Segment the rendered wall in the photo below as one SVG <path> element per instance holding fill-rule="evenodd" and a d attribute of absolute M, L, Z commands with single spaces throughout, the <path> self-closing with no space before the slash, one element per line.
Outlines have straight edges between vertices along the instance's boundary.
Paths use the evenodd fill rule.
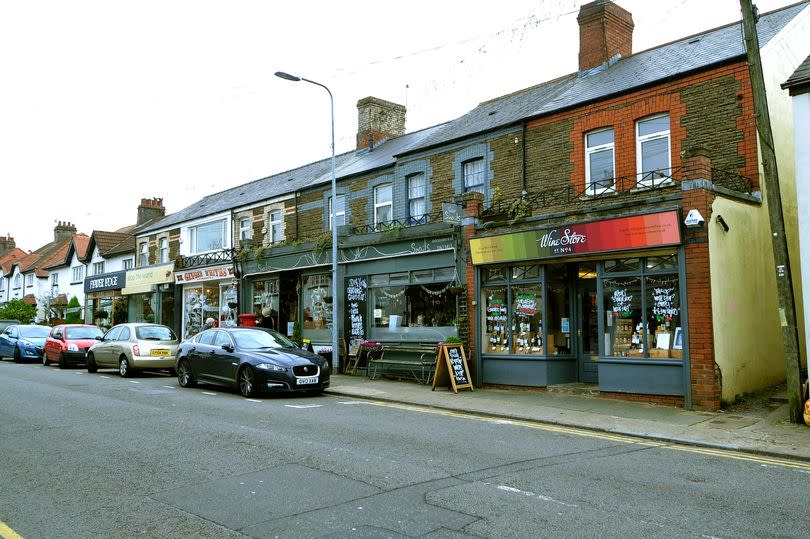
<path fill-rule="evenodd" d="M 799 233 L 797 199 L 792 102 L 788 92 L 780 87 L 810 53 L 810 7 L 806 8 L 761 49 L 761 54 L 770 116 L 776 154 L 787 239 L 791 266 L 799 332 L 799 342 L 802 364 L 807 365 L 807 353 L 802 278 L 799 249 Z"/>
<path fill-rule="evenodd" d="M 795 133 L 796 168 L 796 186 L 802 186 L 797 189 L 798 215 L 798 231 L 800 246 L 800 263 L 805 275 L 810 274 L 810 141 L 810 98 L 810 93 L 807 93 L 793 97 L 793 113 Z M 804 320 L 810 319 L 810 286 L 806 286 L 803 291 Z M 810 351 L 810 332 L 805 331 L 804 342 L 806 349 Z M 806 356 L 802 356 L 806 365 Z"/>
<path fill-rule="evenodd" d="M 709 232 L 709 244 L 712 304 L 715 346 L 715 360 L 721 372 L 721 399 L 731 401 L 736 396 L 782 382 L 785 378 L 785 365 L 779 319 L 772 249 L 768 231 L 768 218 L 764 208 L 717 196 L 712 205 L 712 213 L 706 224 Z M 727 233 L 714 219 L 720 214 L 731 229 Z"/>

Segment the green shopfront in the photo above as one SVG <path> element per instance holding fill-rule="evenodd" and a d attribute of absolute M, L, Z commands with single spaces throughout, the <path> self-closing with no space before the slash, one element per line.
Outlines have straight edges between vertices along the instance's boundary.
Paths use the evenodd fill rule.
<path fill-rule="evenodd" d="M 684 397 L 688 386 L 688 350 L 683 259 L 678 211 L 668 211 L 596 221 L 578 222 L 551 229 L 528 230 L 509 234 L 475 237 L 470 240 L 471 259 L 476 268 L 475 334 L 479 383 L 539 387 L 576 382 L 598 384 L 600 392 L 609 392 Z"/>

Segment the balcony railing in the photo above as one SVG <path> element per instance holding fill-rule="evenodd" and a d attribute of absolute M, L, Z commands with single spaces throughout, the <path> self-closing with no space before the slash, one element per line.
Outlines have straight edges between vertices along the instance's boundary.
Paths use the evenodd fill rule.
<path fill-rule="evenodd" d="M 583 188 L 577 188 L 570 184 L 523 195 L 516 199 L 495 201 L 485 209 L 482 216 L 506 215 L 515 218 L 521 212 L 532 211 L 564 205 L 594 205 L 614 201 L 619 197 L 637 196 L 641 193 L 664 190 L 676 187 L 682 182 L 695 177 L 692 170 L 681 167 L 674 167 L 627 176 L 610 178 L 591 183 Z M 741 193 L 751 193 L 753 184 L 751 180 L 737 173 L 711 168 L 711 179 L 714 184 Z"/>
<path fill-rule="evenodd" d="M 223 250 L 193 255 L 183 256 L 177 257 L 180 262 L 179 266 L 185 269 L 208 266 L 213 264 L 222 263 L 231 263 L 233 259 L 233 249 L 223 249 Z"/>
<path fill-rule="evenodd" d="M 431 222 L 431 215 L 425 214 L 417 217 L 410 217 L 406 219 L 394 220 L 379 223 L 360 226 L 350 228 L 351 235 L 368 234 L 378 232 L 384 232 L 427 224 Z"/>

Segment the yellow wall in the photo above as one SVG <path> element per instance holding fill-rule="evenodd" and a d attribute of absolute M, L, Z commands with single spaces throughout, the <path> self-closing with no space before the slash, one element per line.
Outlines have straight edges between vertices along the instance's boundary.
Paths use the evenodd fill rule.
<path fill-rule="evenodd" d="M 810 53 L 810 7 L 806 8 L 761 49 L 761 53 L 770 117 L 774 141 L 784 217 L 790 258 L 799 333 L 799 345 L 802 364 L 807 365 L 807 355 L 804 314 L 802 295 L 802 275 L 799 251 L 797 198 L 796 190 L 792 103 L 788 92 L 780 87 Z"/>
<path fill-rule="evenodd" d="M 779 320 L 775 277 L 767 214 L 762 207 L 719 197 L 712 203 L 712 215 L 708 221 L 712 300 L 715 346 L 715 360 L 722 373 L 722 399 L 730 401 L 736 396 L 782 382 L 785 378 L 785 365 Z M 726 233 L 714 219 L 720 214 L 731 229 Z"/>

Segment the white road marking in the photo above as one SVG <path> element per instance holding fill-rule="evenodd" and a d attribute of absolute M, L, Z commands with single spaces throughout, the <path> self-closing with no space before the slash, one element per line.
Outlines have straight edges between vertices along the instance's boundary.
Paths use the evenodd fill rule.
<path fill-rule="evenodd" d="M 135 384 L 140 384 L 140 382 L 131 380 L 128 382 Z"/>
<path fill-rule="evenodd" d="M 100 375 L 100 378 L 108 379 L 112 378 L 110 376 Z"/>
<path fill-rule="evenodd" d="M 284 405 L 287 407 L 299 409 L 318 408 L 322 407 L 322 405 L 313 404 L 311 405 Z"/>
<path fill-rule="evenodd" d="M 370 402 L 366 401 L 339 401 L 339 404 L 350 405 L 367 404 L 371 404 Z"/>
<path fill-rule="evenodd" d="M 257 403 L 262 403 L 263 401 L 256 399 L 246 399 L 247 401 Z"/>
<path fill-rule="evenodd" d="M 492 423 L 499 424 L 512 425 L 516 424 L 514 422 L 510 420 L 498 419 L 494 419 L 493 418 Z"/>
<path fill-rule="evenodd" d="M 162 387 L 170 389 L 176 389 L 176 386 L 167 386 L 166 385 L 162 386 Z"/>
<path fill-rule="evenodd" d="M 73 374 L 78 375 L 82 375 L 85 373 L 81 372 L 75 372 Z"/>
<path fill-rule="evenodd" d="M 202 391 L 202 394 L 213 396 L 217 396 L 217 393 L 212 392 Z"/>
<path fill-rule="evenodd" d="M 550 497 L 528 491 L 523 491 L 516 488 L 503 485 L 498 485 L 496 489 L 512 493 L 519 494 L 523 495 L 527 497 L 534 497 L 544 501 L 555 503 L 567 507 L 579 507 L 574 504 L 570 504 L 554 499 Z"/>

